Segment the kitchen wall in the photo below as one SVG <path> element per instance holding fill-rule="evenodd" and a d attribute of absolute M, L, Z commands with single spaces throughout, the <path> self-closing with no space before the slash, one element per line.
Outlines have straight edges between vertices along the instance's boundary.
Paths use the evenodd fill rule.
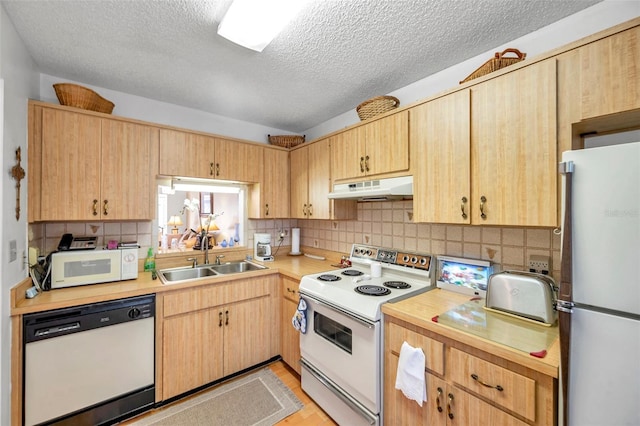
<path fill-rule="evenodd" d="M 28 275 L 22 259 L 22 253 L 26 251 L 27 240 L 26 236 L 27 224 L 26 220 L 27 196 L 27 188 L 26 179 L 21 181 L 20 200 L 21 213 L 19 221 L 15 218 L 16 195 L 16 182 L 9 172 L 16 163 L 15 151 L 20 146 L 22 153 L 21 167 L 28 173 L 27 162 L 27 99 L 37 97 L 39 92 L 37 68 L 5 12 L 4 7 L 0 7 L 0 82 L 5 90 L 0 90 L 0 138 L 2 145 L 0 152 L 0 160 L 2 164 L 2 172 L 0 176 L 0 183 L 2 190 L 2 206 L 0 213 L 1 233 L 0 244 L 0 376 L 0 425 L 10 425 L 10 346 L 11 338 L 9 294 L 11 288 Z M 10 241 L 16 241 L 17 259 L 10 262 L 8 246 Z"/>

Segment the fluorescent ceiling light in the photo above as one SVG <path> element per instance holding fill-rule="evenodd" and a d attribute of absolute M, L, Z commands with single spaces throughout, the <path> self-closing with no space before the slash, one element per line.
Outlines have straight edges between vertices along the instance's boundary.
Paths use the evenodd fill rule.
<path fill-rule="evenodd" d="M 291 20 L 306 3 L 302 0 L 234 0 L 218 27 L 218 34 L 239 45 L 260 52 L 266 47 Z"/>

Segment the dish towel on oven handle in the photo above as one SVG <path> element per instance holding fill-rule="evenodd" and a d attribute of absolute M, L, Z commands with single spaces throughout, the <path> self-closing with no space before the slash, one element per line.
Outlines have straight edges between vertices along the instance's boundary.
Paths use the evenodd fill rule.
<path fill-rule="evenodd" d="M 304 334 L 306 333 L 306 314 L 307 304 L 301 297 L 296 311 L 292 319 L 292 324 L 294 328 Z"/>
<path fill-rule="evenodd" d="M 421 348 L 414 348 L 405 341 L 404 341 L 401 347 L 396 377 L 395 388 L 401 390 L 405 397 L 416 402 L 421 406 L 423 401 L 427 401 L 425 375 L 425 355 Z"/>

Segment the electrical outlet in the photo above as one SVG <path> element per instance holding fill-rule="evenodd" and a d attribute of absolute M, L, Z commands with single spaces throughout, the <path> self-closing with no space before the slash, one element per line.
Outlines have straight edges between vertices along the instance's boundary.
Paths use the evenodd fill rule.
<path fill-rule="evenodd" d="M 17 260 L 17 241 L 15 240 L 10 240 L 9 243 L 9 261 L 10 263 Z"/>
<path fill-rule="evenodd" d="M 529 271 L 532 272 L 539 273 L 547 275 L 551 272 L 551 259 L 549 256 L 537 255 L 531 255 L 529 258 Z"/>
<path fill-rule="evenodd" d="M 285 236 L 286 236 L 286 232 L 284 230 L 280 230 L 278 233 L 278 241 L 280 241 L 284 240 Z"/>

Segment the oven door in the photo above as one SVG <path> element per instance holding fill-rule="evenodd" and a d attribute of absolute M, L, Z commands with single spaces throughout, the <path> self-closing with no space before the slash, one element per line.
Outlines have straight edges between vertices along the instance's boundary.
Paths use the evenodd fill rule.
<path fill-rule="evenodd" d="M 307 332 L 300 337 L 301 353 L 303 360 L 325 376 L 332 382 L 374 414 L 380 413 L 381 339 L 380 322 L 370 322 L 353 316 L 327 303 L 301 293 L 301 297 L 307 302 Z"/>

